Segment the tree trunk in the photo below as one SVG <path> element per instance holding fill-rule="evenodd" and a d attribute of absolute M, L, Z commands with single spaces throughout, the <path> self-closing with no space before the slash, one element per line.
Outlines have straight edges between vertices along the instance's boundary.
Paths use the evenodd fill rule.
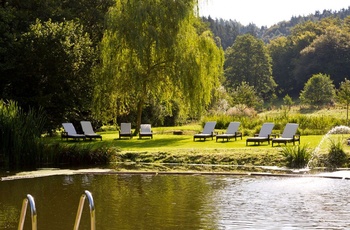
<path fill-rule="evenodd" d="M 347 110 L 346 117 L 346 121 L 347 127 L 349 125 L 348 122 L 348 114 L 349 104 L 347 104 L 346 107 L 346 112 Z"/>
<path fill-rule="evenodd" d="M 143 101 L 141 99 L 138 103 L 137 108 L 137 118 L 135 132 L 134 134 L 137 135 L 139 134 L 141 122 L 142 114 Z"/>

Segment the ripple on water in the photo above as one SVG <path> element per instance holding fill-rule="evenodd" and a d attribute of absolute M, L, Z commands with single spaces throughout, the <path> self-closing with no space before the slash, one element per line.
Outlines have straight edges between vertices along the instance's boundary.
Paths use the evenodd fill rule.
<path fill-rule="evenodd" d="M 227 188 L 218 192 L 217 196 L 220 214 L 221 218 L 220 225 L 225 226 L 229 229 L 325 229 L 329 228 L 334 229 L 344 229 L 349 226 L 350 208 L 350 203 L 343 197 L 348 197 L 348 192 L 350 188 L 350 181 L 335 180 L 323 178 L 280 178 L 262 177 L 260 178 L 245 178 L 241 179 L 227 178 Z"/>

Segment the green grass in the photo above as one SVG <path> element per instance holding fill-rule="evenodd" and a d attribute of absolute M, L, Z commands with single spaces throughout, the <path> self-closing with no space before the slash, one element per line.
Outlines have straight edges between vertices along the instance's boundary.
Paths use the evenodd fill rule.
<path fill-rule="evenodd" d="M 288 161 L 283 154 L 283 149 L 284 145 L 272 147 L 271 144 L 264 143 L 258 146 L 252 145 L 246 146 L 246 138 L 251 136 L 260 130 L 261 124 L 268 121 L 276 123 L 273 133 L 277 134 L 282 132 L 286 122 L 295 122 L 299 124 L 298 132 L 301 133 L 301 146 L 307 146 L 309 152 L 313 152 L 321 141 L 325 133 L 335 126 L 344 124 L 345 120 L 339 120 L 345 115 L 346 110 L 337 108 L 319 110 L 303 109 L 295 105 L 287 116 L 284 116 L 283 111 L 277 109 L 260 113 L 257 117 L 251 118 L 242 118 L 224 116 L 216 117 L 208 117 L 199 122 L 176 127 L 152 127 L 153 133 L 153 139 L 148 138 L 140 139 L 136 136 L 131 139 L 119 139 L 119 135 L 115 127 L 111 126 L 101 127 L 99 134 L 103 136 L 103 141 L 96 140 L 90 141 L 69 141 L 61 140 L 59 136 L 46 138 L 49 143 L 72 146 L 73 150 L 78 150 L 75 154 L 79 159 L 79 148 L 83 149 L 89 149 L 90 153 L 98 159 L 100 155 L 108 158 L 111 163 L 150 163 L 159 165 L 164 168 L 165 163 L 176 163 L 177 165 L 190 164 L 222 165 L 235 166 L 239 165 L 248 166 L 274 166 L 287 167 Z M 200 132 L 203 128 L 201 124 L 206 120 L 216 120 L 222 124 L 233 119 L 241 122 L 240 130 L 244 135 L 243 139 L 233 140 L 226 142 L 208 139 L 205 141 L 193 140 L 193 135 Z M 319 150 L 320 159 L 326 158 L 331 141 L 325 140 Z M 350 133 L 346 135 L 332 135 L 331 138 L 340 138 L 345 139 L 350 137 Z M 348 156 L 350 151 L 350 147 L 344 144 L 344 151 Z M 173 131 L 182 131 L 184 135 L 174 135 Z M 226 130 L 215 129 L 218 134 Z M 68 157 L 72 155 L 67 147 L 69 153 L 64 156 Z M 226 127 L 226 125 L 217 126 L 217 128 Z M 350 166 L 350 159 L 345 163 Z M 61 155 L 56 152 L 57 158 Z M 293 146 L 291 143 L 286 146 Z"/>
<path fill-rule="evenodd" d="M 329 116 L 337 118 L 344 119 L 346 118 L 346 109 L 341 107 L 324 108 L 320 109 L 302 108 L 299 106 L 292 106 L 291 111 L 290 109 L 289 115 L 295 115 L 302 114 L 310 116 Z M 280 115 L 282 111 L 281 109 L 275 109 L 273 110 L 265 111 L 258 114 L 259 117 L 264 117 L 266 116 L 271 117 L 275 117 Z"/>
<path fill-rule="evenodd" d="M 147 138 L 139 139 L 137 135 L 131 139 L 124 138 L 119 140 L 119 135 L 117 131 L 99 132 L 103 137 L 103 141 L 96 140 L 94 141 L 66 141 L 59 138 L 48 138 L 52 142 L 61 142 L 70 144 L 93 145 L 97 147 L 106 146 L 118 147 L 123 151 L 153 151 L 176 150 L 180 151 L 183 150 L 190 150 L 194 149 L 201 150 L 213 150 L 211 151 L 229 150 L 234 151 L 249 150 L 259 151 L 268 149 L 272 151 L 279 150 L 280 147 L 285 145 L 273 147 L 267 144 L 267 142 L 260 145 L 250 145 L 246 146 L 246 141 L 247 136 L 244 136 L 242 140 L 238 137 L 237 142 L 233 139 L 228 142 L 219 141 L 215 142 L 215 136 L 212 141 L 210 138 L 205 141 L 198 141 L 200 140 L 193 141 L 193 135 L 197 132 L 185 126 L 179 127 L 171 127 L 153 128 L 154 136 L 153 134 L 153 139 Z M 324 135 L 308 135 L 306 136 L 301 136 L 301 143 L 306 144 L 311 148 L 316 148 Z M 185 135 L 173 135 L 173 130 L 185 130 Z M 343 138 L 350 137 L 350 135 L 342 135 Z M 350 149 L 345 146 L 346 151 Z M 341 135 L 331 135 L 337 137 Z M 220 132 L 224 130 L 215 130 Z M 192 129 L 195 126 L 191 126 Z M 200 126 L 198 126 L 199 130 Z M 327 144 L 326 140 L 325 144 Z"/>
<path fill-rule="evenodd" d="M 92 141 L 67 141 L 56 138 L 49 138 L 49 142 L 62 143 L 72 145 L 89 146 L 95 148 L 100 148 L 105 147 L 118 149 L 115 154 L 112 162 L 161 163 L 199 164 L 235 165 L 258 166 L 278 166 L 283 167 L 287 165 L 286 159 L 283 157 L 282 150 L 284 145 L 272 147 L 266 143 L 259 145 L 250 145 L 246 146 L 246 136 L 242 139 L 232 140 L 228 142 L 219 141 L 208 139 L 205 141 L 193 141 L 193 134 L 197 132 L 187 127 L 167 127 L 165 128 L 153 128 L 154 135 L 153 139 L 147 138 L 140 139 L 137 137 L 130 139 L 119 139 L 118 131 L 99 132 L 103 137 L 103 141 L 96 140 Z M 301 136 L 301 145 L 307 145 L 311 151 L 317 147 L 323 136 L 321 135 L 311 135 L 307 136 Z M 185 135 L 173 135 L 173 130 L 186 130 Z M 321 149 L 320 153 L 327 151 L 328 147 L 329 141 L 325 141 Z M 350 151 L 349 147 L 345 146 L 344 151 Z M 333 135 L 338 138 L 340 135 Z M 287 145 L 292 147 L 292 144 Z"/>

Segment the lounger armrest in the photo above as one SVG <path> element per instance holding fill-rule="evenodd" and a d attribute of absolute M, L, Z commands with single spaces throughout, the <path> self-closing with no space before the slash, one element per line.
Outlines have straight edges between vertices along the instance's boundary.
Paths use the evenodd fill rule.
<path fill-rule="evenodd" d="M 240 131 L 234 133 L 236 134 L 234 135 L 238 136 L 242 136 L 242 132 L 238 132 Z"/>
<path fill-rule="evenodd" d="M 254 137 L 258 137 L 260 135 L 256 133 L 255 135 L 254 133 Z"/>

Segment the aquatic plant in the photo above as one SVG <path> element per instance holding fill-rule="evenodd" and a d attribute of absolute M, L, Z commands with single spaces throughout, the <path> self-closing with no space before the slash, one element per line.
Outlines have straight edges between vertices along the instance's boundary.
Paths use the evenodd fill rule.
<path fill-rule="evenodd" d="M 311 152 L 309 148 L 305 145 L 301 146 L 300 145 L 296 146 L 287 146 L 282 148 L 282 153 L 287 163 L 287 167 L 294 168 L 304 168 L 308 163 L 311 157 Z"/>

